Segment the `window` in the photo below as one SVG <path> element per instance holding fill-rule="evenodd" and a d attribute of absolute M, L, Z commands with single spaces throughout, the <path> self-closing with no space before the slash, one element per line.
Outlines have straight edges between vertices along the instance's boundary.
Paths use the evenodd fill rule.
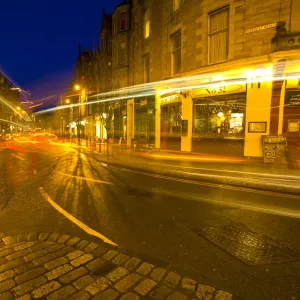
<path fill-rule="evenodd" d="M 149 54 L 147 54 L 143 57 L 143 61 L 144 77 L 144 83 L 149 83 L 150 79 L 150 59 Z"/>
<path fill-rule="evenodd" d="M 121 65 L 125 64 L 125 54 L 126 44 L 125 42 L 121 42 L 120 44 L 119 42 L 119 65 Z"/>
<path fill-rule="evenodd" d="M 147 9 L 144 14 L 144 38 L 147 39 L 150 35 L 150 14 L 149 9 Z"/>
<path fill-rule="evenodd" d="M 288 120 L 288 132 L 299 132 L 300 130 L 300 120 Z"/>
<path fill-rule="evenodd" d="M 135 58 L 135 36 L 132 36 L 132 57 L 134 61 Z"/>
<path fill-rule="evenodd" d="M 181 70 L 181 31 L 179 31 L 173 35 L 172 38 L 172 60 L 173 74 L 176 74 L 180 72 Z"/>
<path fill-rule="evenodd" d="M 248 131 L 250 133 L 266 133 L 267 127 L 267 123 L 265 122 L 249 122 Z"/>
<path fill-rule="evenodd" d="M 123 11 L 119 13 L 119 21 L 120 31 L 125 31 L 126 29 L 126 11 Z"/>
<path fill-rule="evenodd" d="M 116 33 L 116 27 L 117 29 L 116 23 L 116 19 L 114 16 L 112 24 L 113 29 L 112 27 L 113 31 L 114 36 Z"/>
<path fill-rule="evenodd" d="M 227 60 L 228 56 L 228 40 L 229 34 L 228 36 L 229 26 L 229 8 L 227 7 L 214 12 L 209 15 L 209 62 L 214 63 L 221 62 Z"/>
<path fill-rule="evenodd" d="M 173 12 L 175 12 L 179 9 L 180 5 L 180 1 L 182 0 L 173 0 Z"/>

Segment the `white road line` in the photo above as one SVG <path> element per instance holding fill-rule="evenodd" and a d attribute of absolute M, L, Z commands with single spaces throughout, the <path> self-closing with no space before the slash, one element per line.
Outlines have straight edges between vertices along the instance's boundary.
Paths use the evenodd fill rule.
<path fill-rule="evenodd" d="M 257 190 L 253 188 L 240 187 L 236 186 L 236 187 L 230 185 L 224 184 L 211 183 L 205 182 L 195 181 L 187 179 L 181 179 L 173 177 L 171 177 L 163 175 L 155 174 L 139 171 L 124 168 L 120 168 L 120 170 L 128 172 L 130 172 L 147 176 L 152 177 L 165 179 L 167 180 L 180 182 L 192 184 L 197 185 L 215 187 L 223 189 L 253 193 L 267 195 L 295 199 L 299 200 L 300 196 L 295 195 L 285 194 L 278 192 L 265 191 L 261 190 Z"/>
<path fill-rule="evenodd" d="M 25 160 L 25 159 L 14 154 L 11 155 L 21 160 Z"/>
<path fill-rule="evenodd" d="M 225 201 L 219 200 L 210 199 L 202 197 L 198 197 L 184 194 L 168 192 L 166 191 L 159 191 L 159 193 L 167 196 L 182 197 L 180 198 L 190 199 L 198 201 L 212 204 L 216 204 L 226 206 L 238 208 L 248 210 L 275 215 L 277 215 L 294 218 L 300 218 L 300 213 L 296 210 L 283 210 L 282 208 L 269 206 L 269 208 L 265 206 L 256 206 L 250 203 L 246 202 L 247 204 L 234 203 Z"/>
<path fill-rule="evenodd" d="M 51 198 L 45 191 L 42 186 L 39 189 L 42 195 L 47 201 L 50 204 L 59 212 L 75 224 L 89 234 L 99 238 L 105 242 L 112 245 L 117 246 L 117 244 L 116 244 L 101 234 L 94 230 L 89 227 L 79 220 L 74 217 L 69 213 L 62 208 L 54 201 Z"/>

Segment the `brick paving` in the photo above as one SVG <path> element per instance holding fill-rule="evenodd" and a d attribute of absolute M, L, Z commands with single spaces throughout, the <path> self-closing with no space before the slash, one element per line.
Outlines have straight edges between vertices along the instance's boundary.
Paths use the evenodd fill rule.
<path fill-rule="evenodd" d="M 99 244 L 78 238 L 56 233 L 33 233 L 10 236 L 0 233 L 0 299 L 20 299 L 24 300 L 35 299 L 71 299 L 75 300 L 84 299 L 99 299 L 108 300 L 112 299 L 133 300 L 143 299 L 192 300 L 229 300 L 234 299 L 231 294 L 207 285 L 197 282 L 191 278 L 183 277 L 169 269 L 165 269 L 135 257 L 131 257 L 104 243 L 100 242 Z"/>

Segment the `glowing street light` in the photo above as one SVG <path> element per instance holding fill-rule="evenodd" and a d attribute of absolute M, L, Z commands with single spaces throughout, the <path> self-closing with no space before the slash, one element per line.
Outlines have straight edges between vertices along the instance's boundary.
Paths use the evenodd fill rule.
<path fill-rule="evenodd" d="M 71 103 L 70 102 L 69 98 L 68 100 L 67 98 L 65 102 L 67 103 L 65 104 L 67 104 Z"/>
<path fill-rule="evenodd" d="M 77 83 L 74 87 L 76 91 L 77 89 L 77 92 L 80 88 L 80 87 Z"/>
<path fill-rule="evenodd" d="M 18 111 L 21 109 L 19 105 L 17 108 Z"/>

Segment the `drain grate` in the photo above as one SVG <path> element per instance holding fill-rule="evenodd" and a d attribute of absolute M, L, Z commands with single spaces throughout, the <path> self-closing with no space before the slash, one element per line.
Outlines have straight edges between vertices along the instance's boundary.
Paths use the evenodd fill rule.
<path fill-rule="evenodd" d="M 253 233 L 248 232 L 231 225 L 228 225 L 224 227 L 208 227 L 201 229 L 193 229 L 196 233 L 203 236 L 238 259 L 245 263 L 249 265 L 257 265 L 277 263 L 291 261 L 295 260 L 295 258 L 281 250 L 280 248 L 265 242 L 261 239 L 256 237 Z"/>

